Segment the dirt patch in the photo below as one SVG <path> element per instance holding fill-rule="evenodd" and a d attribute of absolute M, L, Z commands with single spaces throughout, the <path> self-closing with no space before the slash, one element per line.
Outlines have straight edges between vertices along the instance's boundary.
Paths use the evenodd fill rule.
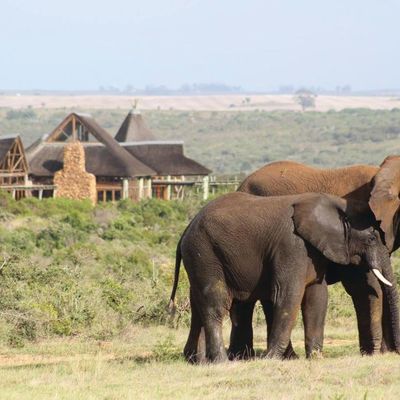
<path fill-rule="evenodd" d="M 239 110 L 243 111 L 262 110 L 268 111 L 277 110 L 300 110 L 300 106 L 296 103 L 291 95 L 258 95 L 237 94 L 233 95 L 177 96 L 128 96 L 94 95 L 90 96 L 76 95 L 67 96 L 31 95 L 0 95 L 0 107 L 5 107 L 17 109 L 30 107 L 35 108 L 53 108 L 88 109 L 130 109 L 134 100 L 138 98 L 140 109 L 145 110 L 178 110 L 199 111 L 203 110 L 218 111 L 232 111 Z M 316 111 L 339 110 L 350 108 L 388 109 L 400 108 L 400 98 L 385 96 L 333 96 L 319 95 L 316 100 Z"/>

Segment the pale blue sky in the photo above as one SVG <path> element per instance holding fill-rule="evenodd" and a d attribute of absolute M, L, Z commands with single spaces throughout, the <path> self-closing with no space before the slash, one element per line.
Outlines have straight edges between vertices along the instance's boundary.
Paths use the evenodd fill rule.
<path fill-rule="evenodd" d="M 138 88 L 151 84 L 178 87 L 185 83 L 200 83 L 219 82 L 255 90 L 277 89 L 280 85 L 318 86 L 330 89 L 347 84 L 358 90 L 392 88 L 400 88 L 400 0 L 189 0 L 0 0 L 0 48 L 1 60 L 0 89 L 97 89 L 100 85 L 124 88 L 128 83 Z"/>

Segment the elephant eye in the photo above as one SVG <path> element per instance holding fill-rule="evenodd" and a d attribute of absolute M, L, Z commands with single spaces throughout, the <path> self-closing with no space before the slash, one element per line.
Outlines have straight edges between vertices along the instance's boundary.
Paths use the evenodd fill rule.
<path fill-rule="evenodd" d="M 372 244 L 376 242 L 376 237 L 374 235 L 370 235 L 372 236 L 369 236 L 367 240 L 368 244 Z"/>

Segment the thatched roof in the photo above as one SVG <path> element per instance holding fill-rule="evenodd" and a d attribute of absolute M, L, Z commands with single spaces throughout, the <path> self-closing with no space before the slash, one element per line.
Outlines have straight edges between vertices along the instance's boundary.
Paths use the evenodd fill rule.
<path fill-rule="evenodd" d="M 18 134 L 11 134 L 13 135 L 0 136 L 0 167 L 10 169 L 9 173 L 19 173 L 21 172 L 28 173 L 28 164 L 23 145 L 21 138 Z M 9 152 L 11 157 L 7 161 L 7 155 Z"/>
<path fill-rule="evenodd" d="M 157 172 L 158 175 L 166 176 L 167 175 L 175 176 L 184 175 L 208 175 L 211 171 L 197 162 L 185 156 L 183 152 L 183 142 L 159 141 L 150 141 L 148 142 L 139 142 L 121 143 L 121 145 L 139 160 L 150 167 Z"/>
<path fill-rule="evenodd" d="M 4 159 L 14 143 L 19 137 L 17 134 L 12 134 L 14 135 L 9 135 L 0 137 L 0 165 Z"/>
<path fill-rule="evenodd" d="M 89 115 L 73 113 L 68 115 L 50 134 L 44 136 L 27 149 L 27 156 L 29 161 L 31 173 L 38 177 L 50 177 L 63 167 L 63 150 L 66 143 L 72 140 L 79 140 L 77 129 L 71 129 L 79 125 L 81 134 L 84 132 L 86 140 L 81 141 L 84 148 L 86 159 L 86 170 L 98 177 L 132 177 L 160 175 L 165 176 L 170 175 L 174 176 L 185 175 L 208 175 L 211 171 L 195 161 L 183 156 L 183 142 L 171 142 L 154 140 L 154 136 L 145 126 L 140 114 L 133 111 L 128 114 L 116 137 L 120 134 L 120 138 L 136 137 L 147 138 L 151 136 L 151 140 L 129 141 L 118 142 Z"/>
<path fill-rule="evenodd" d="M 131 110 L 127 115 L 120 127 L 115 137 L 118 142 L 127 142 L 142 141 L 155 140 L 156 138 L 152 132 L 148 129 L 142 117 L 141 113 L 136 110 Z"/>
<path fill-rule="evenodd" d="M 87 171 L 97 176 L 116 177 L 126 177 L 149 176 L 155 175 L 155 171 L 145 165 L 117 143 L 114 138 L 90 116 L 81 114 L 72 113 L 65 118 L 49 135 L 45 135 L 40 141 L 35 143 L 27 149 L 27 154 L 32 175 L 46 177 L 53 176 L 56 171 L 62 168 L 63 164 L 63 149 L 66 141 L 58 142 L 57 137 L 60 133 L 60 129 L 67 123 L 69 119 L 74 118 L 85 127 L 88 131 L 99 142 L 82 142 L 85 151 Z"/>
<path fill-rule="evenodd" d="M 104 145 L 100 144 L 83 144 L 85 155 L 85 160 L 86 170 L 98 177 L 126 177 L 149 176 L 157 175 L 154 171 L 132 156 L 129 164 L 118 158 Z M 63 168 L 63 153 L 65 144 L 61 143 L 44 143 L 39 150 L 36 151 L 34 155 L 30 160 L 30 170 L 33 175 L 43 177 L 49 177 L 53 176 L 55 172 Z"/>

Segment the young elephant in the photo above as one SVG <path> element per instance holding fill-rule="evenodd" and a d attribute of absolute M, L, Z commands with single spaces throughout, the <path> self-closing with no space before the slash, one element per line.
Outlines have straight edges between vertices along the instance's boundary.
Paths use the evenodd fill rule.
<path fill-rule="evenodd" d="M 287 347 L 306 286 L 317 285 L 324 281 L 326 268 L 332 262 L 344 265 L 352 264 L 370 269 L 385 283 L 391 285 L 381 274 L 381 267 L 378 262 L 390 263 L 389 255 L 378 234 L 371 225 L 370 217 L 345 200 L 334 196 L 311 193 L 301 195 L 274 197 L 261 197 L 236 192 L 221 197 L 211 202 L 202 209 L 189 225 L 180 240 L 177 248 L 175 278 L 171 296 L 172 305 L 178 282 L 180 263 L 182 257 L 190 282 L 190 295 L 192 314 L 190 333 L 184 351 L 185 358 L 192 362 L 200 361 L 197 356 L 200 331 L 204 327 L 206 343 L 206 358 L 210 361 L 224 361 L 227 357 L 222 336 L 222 319 L 231 308 L 233 300 L 248 301 L 252 302 L 258 299 L 271 305 L 273 318 L 270 324 L 267 347 L 267 358 L 282 358 Z"/>

